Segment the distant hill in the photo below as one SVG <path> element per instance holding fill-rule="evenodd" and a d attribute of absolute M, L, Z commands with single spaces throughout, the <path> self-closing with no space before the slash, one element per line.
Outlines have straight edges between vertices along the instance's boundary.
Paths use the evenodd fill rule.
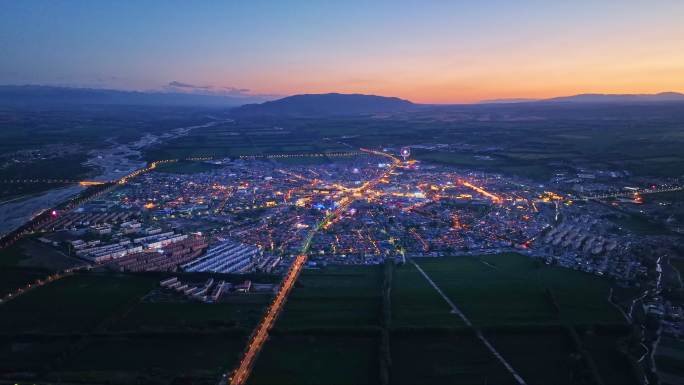
<path fill-rule="evenodd" d="M 395 112 L 408 110 L 416 106 L 412 102 L 394 97 L 387 97 L 371 95 L 330 93 L 326 94 L 308 94 L 296 95 L 262 103 L 245 105 L 234 109 L 230 112 L 238 116 L 314 116 L 337 115 L 350 115 Z"/>
<path fill-rule="evenodd" d="M 684 102 L 684 94 L 673 92 L 664 92 L 656 94 L 582 94 L 571 96 L 559 97 L 542 100 L 539 102 L 548 103 L 562 102 L 571 103 L 613 103 L 658 102 Z"/>
<path fill-rule="evenodd" d="M 568 103 L 583 103 L 587 104 L 606 103 L 613 103 L 622 104 L 626 103 L 671 102 L 684 102 L 684 94 L 673 92 L 664 92 L 655 94 L 582 94 L 544 99 L 512 98 L 482 100 L 476 104 L 524 104 L 528 103 L 533 104 Z"/>
<path fill-rule="evenodd" d="M 210 95 L 168 92 L 149 92 L 125 91 L 106 89 L 79 88 L 33 85 L 0 85 L 0 105 L 19 106 L 87 105 L 125 105 L 190 106 L 230 107 L 241 105 L 248 101 L 253 103 L 254 99 L 250 99 L 218 95 Z"/>

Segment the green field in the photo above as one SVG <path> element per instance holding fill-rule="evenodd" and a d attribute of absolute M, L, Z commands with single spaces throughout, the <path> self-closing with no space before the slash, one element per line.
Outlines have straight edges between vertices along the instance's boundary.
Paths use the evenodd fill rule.
<path fill-rule="evenodd" d="M 338 384 L 369 384 L 378 382 L 379 327 L 381 320 L 381 287 L 383 272 L 380 266 L 334 266 L 320 269 L 304 270 L 298 280 L 273 333 L 260 356 L 249 383 L 254 384 L 318 384 L 329 379 Z"/>
<path fill-rule="evenodd" d="M 241 329 L 247 333 L 251 331 L 263 314 L 263 310 L 271 298 L 271 294 L 252 294 L 248 295 L 235 295 L 233 300 L 210 305 L 192 302 L 185 303 L 171 302 L 140 302 L 134 305 L 124 316 L 111 326 L 110 330 L 125 331 L 174 331 L 191 329 L 210 331 L 224 329 Z"/>
<path fill-rule="evenodd" d="M 22 247 L 22 242 L 18 242 L 6 248 L 0 249 L 0 268 L 11 267 L 16 267 L 22 260 L 27 258 L 24 251 Z"/>
<path fill-rule="evenodd" d="M 594 329 L 589 329 L 580 335 L 583 346 L 590 355 L 596 365 L 599 374 L 605 384 L 638 384 L 635 380 L 641 377 L 635 370 L 627 355 L 621 351 L 621 345 L 623 345 L 626 337 L 625 332 L 616 328 L 612 330 L 605 328 L 596 328 Z"/>
<path fill-rule="evenodd" d="M 626 213 L 619 215 L 614 215 L 608 218 L 619 226 L 624 228 L 636 234 L 645 236 L 652 235 L 669 235 L 673 233 L 663 224 L 652 220 L 643 214 L 635 213 Z"/>
<path fill-rule="evenodd" d="M 475 336 L 468 330 L 413 330 L 396 332 L 391 335 L 391 343 L 392 361 L 390 383 L 399 384 L 514 384 L 515 380 Z"/>
<path fill-rule="evenodd" d="M 219 304 L 205 304 L 190 302 L 152 302 L 141 300 L 158 284 L 160 277 L 155 274 L 142 274 L 82 273 L 62 279 L 31 291 L 0 306 L 0 380 L 26 380 L 50 383 L 113 384 L 215 384 L 220 375 L 233 368 L 245 346 L 247 337 L 263 312 L 264 307 L 270 300 L 271 294 L 236 295 Z M 196 273 L 192 279 L 202 280 L 207 278 Z"/>
<path fill-rule="evenodd" d="M 670 264 L 677 269 L 680 274 L 684 276 L 684 259 L 670 259 Z"/>
<path fill-rule="evenodd" d="M 406 145 L 426 145 L 412 150 L 412 158 L 472 169 L 503 173 L 544 180 L 559 171 L 572 172 L 577 165 L 600 169 L 627 170 L 637 176 L 680 176 L 684 174 L 684 158 L 681 153 L 684 141 L 678 116 L 682 113 L 673 107 L 630 107 L 629 111 L 620 108 L 548 107 L 532 111 L 516 110 L 514 106 L 461 106 L 448 109 L 430 109 L 380 118 L 363 116 L 306 118 L 302 117 L 263 117 L 239 118 L 234 122 L 194 130 L 187 136 L 169 141 L 148 150 L 146 156 L 150 160 L 195 156 L 236 157 L 246 155 L 260 156 L 273 154 L 312 153 L 357 149 L 361 147 L 398 147 Z M 458 145 L 449 149 L 438 145 Z"/>
<path fill-rule="evenodd" d="M 548 330 L 542 329 L 537 330 L 505 332 L 493 331 L 485 334 L 490 341 L 529 384 L 579 384 L 583 382 L 579 375 L 583 370 L 579 356 L 573 346 L 570 338 L 559 330 L 552 329 Z"/>
<path fill-rule="evenodd" d="M 222 373 L 231 369 L 238 361 L 245 342 L 244 336 L 219 335 L 174 335 L 95 338 L 87 342 L 79 351 L 74 353 L 45 378 L 49 381 L 76 381 L 81 383 L 124 384 L 169 384 L 173 383 L 210 384 L 214 385 Z"/>
<path fill-rule="evenodd" d="M 4 249 L 0 250 L 0 270 L 7 268 L 18 270 L 23 268 L 27 271 L 37 271 L 42 270 L 46 271 L 45 275 L 49 272 L 63 271 L 68 268 L 83 264 L 82 260 L 68 256 L 60 250 L 45 244 L 37 240 L 35 235 L 22 238 L 14 244 Z"/>
<path fill-rule="evenodd" d="M 0 306 L 0 330 L 7 332 L 87 332 L 93 330 L 124 309 L 128 304 L 137 300 L 158 283 L 153 279 L 127 276 L 93 275 L 70 276 L 30 292 L 17 299 Z"/>
<path fill-rule="evenodd" d="M 392 327 L 421 327 L 432 326 L 437 327 L 442 326 L 447 327 L 462 326 L 466 325 L 459 318 L 450 313 L 449 305 L 444 300 L 416 269 L 410 265 L 403 265 L 395 268 L 391 293 L 392 315 Z"/>
<path fill-rule="evenodd" d="M 305 271 L 287 303 L 284 312 L 255 367 L 251 383 L 295 384 L 320 382 L 322 378 L 340 378 L 339 383 L 378 381 L 383 372 L 382 338 L 362 349 L 357 340 L 361 334 L 388 332 L 389 360 L 386 369 L 389 384 L 433 384 L 514 383 L 515 379 L 465 324 L 411 263 L 391 267 L 390 313 L 389 324 L 383 323 L 383 283 L 388 273 L 377 267 L 331 267 Z M 576 384 L 591 383 L 597 378 L 605 383 L 634 383 L 633 371 L 615 372 L 620 365 L 627 365 L 627 359 L 618 352 L 618 342 L 629 333 L 619 312 L 607 302 L 610 281 L 584 273 L 544 265 L 516 253 L 476 257 L 421 258 L 416 260 L 442 290 L 490 339 L 493 344 L 529 384 L 569 383 Z M 368 357 L 381 374 L 368 377 L 369 366 L 358 364 L 358 356 Z M 340 377 L 326 376 L 339 371 L 346 374 Z M 594 374 L 591 367 L 596 367 L 599 374 Z M 580 343 L 573 333 L 579 333 Z"/>
<path fill-rule="evenodd" d="M 382 272 L 379 266 L 366 267 L 362 266 L 341 266 L 326 268 L 319 270 L 304 270 L 288 300 L 286 307 L 277 325 L 278 328 L 296 329 L 303 328 L 352 328 L 378 325 L 380 321 L 380 287 Z"/>
<path fill-rule="evenodd" d="M 584 323 L 619 323 L 624 322 L 619 312 L 608 303 L 607 298 L 610 287 L 610 282 L 585 273 L 544 265 L 532 259 L 515 254 L 497 254 L 477 258 L 469 257 L 451 257 L 435 259 L 420 259 L 416 261 L 434 281 L 477 326 L 491 326 L 521 324 L 552 324 L 561 322 Z M 560 311 L 557 311 L 547 289 L 552 293 Z"/>
<path fill-rule="evenodd" d="M 235 367 L 249 335 L 270 298 L 270 294 L 238 295 L 215 305 L 141 300 L 159 283 L 159 274 L 116 274 L 88 273 L 69 277 L 42 287 L 0 306 L 0 380 L 22 378 L 52 382 L 84 381 L 90 384 L 215 384 L 220 374 Z M 412 263 L 395 266 L 334 266 L 304 270 L 255 365 L 250 384 L 378 383 L 384 381 L 394 384 L 429 384 L 514 383 L 513 377 L 455 313 Z M 444 293 L 463 311 L 529 384 L 566 383 L 587 383 L 598 377 L 606 384 L 633 383 L 634 375 L 627 357 L 619 351 L 630 333 L 619 313 L 605 300 L 611 282 L 591 275 L 541 264 L 517 253 L 474 257 L 423 258 L 416 261 Z"/>
<path fill-rule="evenodd" d="M 533 179 L 546 179 L 553 175 L 554 168 L 546 166 L 545 162 L 542 162 L 536 159 L 517 158 L 500 154 L 490 159 L 479 159 L 472 153 L 433 151 L 414 151 L 413 157 L 420 160 L 425 161 L 443 164 L 456 167 L 475 169 L 521 176 Z"/>
<path fill-rule="evenodd" d="M 0 339 L 0 382 L 4 379 L 19 379 L 12 373 L 24 374 L 29 375 L 33 373 L 39 373 L 47 371 L 51 368 L 51 363 L 64 356 L 64 352 L 68 351 L 71 346 L 78 342 L 78 338 L 62 337 L 16 337 L 3 335 Z"/>
<path fill-rule="evenodd" d="M 220 158 L 224 157 L 261 156 L 278 154 L 319 153 L 329 150 L 333 151 L 349 149 L 334 141 L 324 140 L 329 131 L 321 130 L 319 126 L 307 127 L 303 125 L 292 131 L 286 130 L 274 129 L 272 122 L 250 121 L 244 121 L 239 124 L 231 123 L 217 125 L 210 127 L 193 130 L 189 135 L 166 142 L 147 151 L 146 156 L 149 160 L 208 156 Z"/>
<path fill-rule="evenodd" d="M 684 174 L 684 158 L 681 153 L 684 137 L 681 133 L 681 108 L 675 105 L 605 106 L 569 106 L 471 105 L 420 109 L 412 113 L 383 116 L 309 117 L 270 116 L 246 118 L 192 130 L 188 135 L 166 141 L 146 150 L 145 159 L 151 160 L 205 156 L 231 156 L 334 151 L 362 147 L 397 147 L 405 145 L 465 144 L 465 148 L 454 151 L 434 150 L 416 151 L 414 156 L 428 160 L 488 170 L 513 173 L 533 177 L 545 177 L 559 167 L 550 163 L 577 162 L 595 168 L 626 169 L 636 175 L 677 176 Z M 224 111 L 200 108 L 137 106 L 83 106 L 78 108 L 51 110 L 0 109 L 0 118 L 7 126 L 0 134 L 0 153 L 39 148 L 51 144 L 63 143 L 82 146 L 81 154 L 101 146 L 108 139 L 123 143 L 136 140 L 146 133 L 161 134 L 173 129 L 209 122 L 208 113 L 220 120 L 225 116 Z M 55 160 L 65 167 L 33 167 L 39 176 L 58 175 L 68 170 L 69 175 L 81 174 L 80 163 L 69 159 L 74 152 Z M 477 159 L 484 153 L 494 160 Z"/>
<path fill-rule="evenodd" d="M 377 349 L 377 339 L 372 335 L 366 336 L 361 333 L 357 335 L 347 333 L 338 335 L 320 333 L 310 333 L 305 335 L 275 335 L 270 337 L 266 348 L 260 355 L 248 384 L 273 384 L 314 385 L 324 383 L 347 384 L 378 384 Z"/>
<path fill-rule="evenodd" d="M 665 337 L 661 339 L 655 358 L 660 378 L 663 384 L 672 385 L 681 383 L 684 378 L 684 342 L 675 339 L 671 337 Z"/>

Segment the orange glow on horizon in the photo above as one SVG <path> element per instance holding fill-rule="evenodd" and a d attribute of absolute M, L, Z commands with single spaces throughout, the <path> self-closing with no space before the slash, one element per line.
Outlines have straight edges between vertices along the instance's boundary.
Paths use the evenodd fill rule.
<path fill-rule="evenodd" d="M 330 92 L 370 94 L 399 97 L 417 103 L 447 104 L 452 103 L 475 103 L 485 100 L 515 98 L 542 99 L 587 93 L 610 94 L 651 94 L 663 92 L 684 92 L 684 45 L 680 51 L 672 41 L 641 42 L 638 47 L 619 45 L 612 47 L 606 42 L 581 48 L 571 47 L 568 52 L 556 47 L 542 49 L 533 45 L 520 47 L 515 53 L 506 51 L 479 53 L 471 57 L 437 54 L 416 58 L 397 57 L 384 59 L 361 59 L 359 64 L 349 59 L 327 68 L 290 68 L 287 77 L 283 77 L 281 72 L 249 73 L 240 81 L 251 85 L 252 94 L 292 95 L 306 93 L 326 93 Z M 231 84 L 230 75 L 218 80 L 218 84 Z"/>

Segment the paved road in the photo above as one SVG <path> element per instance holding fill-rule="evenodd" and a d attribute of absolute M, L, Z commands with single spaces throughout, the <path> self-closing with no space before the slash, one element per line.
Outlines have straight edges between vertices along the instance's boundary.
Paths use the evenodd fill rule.
<path fill-rule="evenodd" d="M 387 178 L 400 163 L 399 159 L 389 154 L 373 150 L 361 149 L 361 151 L 390 158 L 394 162 L 383 175 L 368 181 L 358 188 L 348 190 L 348 194 L 339 201 L 339 207 L 321 221 L 308 235 L 303 244 L 301 252 L 296 258 L 285 277 L 280 288 L 261 321 L 253 333 L 244 355 L 233 375 L 228 379 L 231 385 L 242 385 L 247 381 L 257 357 L 268 337 L 269 332 L 273 326 L 283 308 L 289 294 L 307 260 L 307 255 L 312 239 L 317 232 L 333 223 L 355 199 L 355 194 L 362 194 L 377 185 L 383 178 Z"/>

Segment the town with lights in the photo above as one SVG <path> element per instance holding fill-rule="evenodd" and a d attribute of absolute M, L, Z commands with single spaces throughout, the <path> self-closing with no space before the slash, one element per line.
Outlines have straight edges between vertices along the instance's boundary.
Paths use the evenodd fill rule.
<path fill-rule="evenodd" d="M 5 0 L 0 5 L 0 385 L 684 385 L 684 5 L 684 1 L 555 1 L 201 1 L 85 1 Z"/>
<path fill-rule="evenodd" d="M 619 290 L 647 292 L 640 300 L 645 314 L 659 318 L 671 336 L 682 332 L 682 310 L 657 295 L 663 274 L 659 254 L 668 241 L 662 237 L 645 236 L 622 228 L 616 210 L 628 218 L 631 212 L 662 212 L 662 203 L 649 201 L 648 195 L 680 191 L 677 184 L 652 180 L 635 187 L 586 178 L 586 174 L 573 178 L 560 173 L 546 184 L 492 172 L 476 171 L 411 158 L 411 147 L 392 147 L 325 154 L 332 161 L 308 163 L 288 161 L 318 157 L 318 153 L 260 157 L 193 158 L 182 161 L 202 165 L 202 171 L 189 173 L 165 172 L 162 166 L 173 166 L 178 160 L 156 161 L 111 183 L 88 183 L 91 192 L 80 196 L 78 200 L 43 213 L 4 241 L 8 245 L 28 235 L 45 249 L 81 261 L 5 295 L 2 302 L 10 302 L 36 288 L 67 277 L 86 274 L 155 274 L 157 284 L 139 300 L 148 306 L 190 303 L 233 307 L 245 300 L 269 300 L 264 314 L 259 316 L 239 362 L 223 371 L 221 383 L 244 384 L 252 375 L 257 361 L 301 276 L 308 271 L 328 271 L 335 266 L 402 266 L 411 263 L 424 275 L 416 261 L 439 260 L 456 256 L 476 258 L 495 270 L 501 258 L 527 258 L 542 266 L 571 270 L 613 281 Z M 625 318 L 631 319 L 635 301 L 619 306 Z M 472 322 L 457 308 L 453 308 L 466 324 Z M 547 291 L 555 308 L 557 295 Z M 642 341 L 653 341 L 654 335 L 645 334 Z"/>
<path fill-rule="evenodd" d="M 610 223 L 596 220 L 596 213 L 607 209 L 575 192 L 559 191 L 555 185 L 542 185 L 498 174 L 466 171 L 410 159 L 409 148 L 401 148 L 399 156 L 392 155 L 392 149 L 374 150 L 362 149 L 330 163 L 312 166 L 290 165 L 254 159 L 202 160 L 214 166 L 211 171 L 192 174 L 177 174 L 142 170 L 120 180 L 121 187 L 68 212 L 52 211 L 50 218 L 38 226 L 43 242 L 62 248 L 88 261 L 133 271 L 186 269 L 235 273 L 284 271 L 300 252 L 303 244 L 308 239 L 308 265 L 327 264 L 382 264 L 385 260 L 404 261 L 408 257 L 434 257 L 458 254 L 476 254 L 512 251 L 542 258 L 544 262 L 628 280 L 646 272 L 637 260 L 622 260 L 635 240 L 633 236 L 614 233 Z M 177 259 L 158 263 L 154 256 L 176 248 Z M 642 204 L 641 197 L 636 191 L 628 200 L 634 205 Z"/>

